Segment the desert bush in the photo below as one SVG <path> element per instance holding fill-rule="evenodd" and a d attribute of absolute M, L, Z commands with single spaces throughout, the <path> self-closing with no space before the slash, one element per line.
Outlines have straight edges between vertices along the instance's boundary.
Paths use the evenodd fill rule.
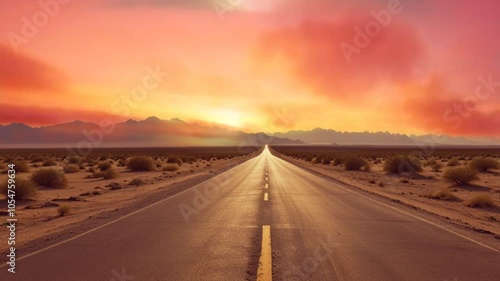
<path fill-rule="evenodd" d="M 69 156 L 68 163 L 71 164 L 81 164 L 79 163 L 83 160 L 80 157 L 76 156 L 71 156 L 70 158 Z"/>
<path fill-rule="evenodd" d="M 354 171 L 359 170 L 364 167 L 369 166 L 369 162 L 364 159 L 360 157 L 354 156 L 350 156 L 352 157 L 348 157 L 344 162 L 344 166 L 345 170 Z"/>
<path fill-rule="evenodd" d="M 134 171 L 154 171 L 155 169 L 153 160 L 150 158 L 142 156 L 137 156 L 132 158 L 128 161 L 127 167 L 131 170 Z"/>
<path fill-rule="evenodd" d="M 57 162 L 52 159 L 47 159 L 43 161 L 42 166 L 46 167 L 50 166 L 54 166 L 57 165 Z"/>
<path fill-rule="evenodd" d="M 471 182 L 479 179 L 477 175 L 478 171 L 469 167 L 453 167 L 446 170 L 443 176 L 444 179 L 458 185 L 467 185 L 471 183 Z"/>
<path fill-rule="evenodd" d="M 136 178 L 132 180 L 129 184 L 130 185 L 140 186 L 145 184 L 145 183 L 142 179 L 138 178 Z"/>
<path fill-rule="evenodd" d="M 31 199 L 35 198 L 38 192 L 37 187 L 29 180 L 22 178 L 16 178 L 15 181 L 15 199 L 18 200 L 22 200 Z M 8 193 L 8 183 L 6 180 L 0 187 L 0 193 L 6 195 L 7 197 Z"/>
<path fill-rule="evenodd" d="M 377 185 L 380 187 L 384 187 L 385 185 L 384 181 L 380 180 L 377 182 Z"/>
<path fill-rule="evenodd" d="M 431 166 L 437 163 L 437 160 L 434 158 L 432 158 L 430 159 L 425 162 L 425 166 Z"/>
<path fill-rule="evenodd" d="M 398 173 L 416 173 L 422 171 L 422 167 L 421 163 L 418 159 L 411 157 L 398 155 L 394 157 L 387 159 L 384 164 L 384 171 L 395 174 Z"/>
<path fill-rule="evenodd" d="M 179 164 L 177 165 L 182 166 L 183 162 L 181 158 L 179 157 L 168 157 L 166 161 L 166 163 L 173 164 Z M 195 159 L 194 161 L 196 161 Z"/>
<path fill-rule="evenodd" d="M 63 167 L 63 171 L 66 173 L 75 173 L 79 171 L 80 170 L 80 166 L 79 166 L 75 164 L 67 164 L 69 165 L 64 165 Z"/>
<path fill-rule="evenodd" d="M 493 200 L 491 196 L 487 194 L 479 194 L 481 195 L 476 195 L 474 196 L 466 202 L 466 206 L 475 208 L 494 207 L 495 207 L 494 201 Z"/>
<path fill-rule="evenodd" d="M 44 161 L 44 158 L 40 156 L 34 156 L 30 158 L 32 164 L 33 163 L 40 162 Z"/>
<path fill-rule="evenodd" d="M 62 205 L 57 208 L 57 211 L 60 216 L 64 216 L 70 214 L 71 212 L 71 207 L 68 205 Z"/>
<path fill-rule="evenodd" d="M 447 162 L 447 166 L 454 167 L 454 166 L 458 166 L 460 163 L 458 159 L 458 158 L 455 157 L 451 159 Z"/>
<path fill-rule="evenodd" d="M 443 190 L 436 191 L 430 194 L 425 195 L 423 196 L 432 199 L 444 200 L 451 201 L 455 201 L 459 200 L 459 198 L 453 194 L 447 189 L 441 189 Z"/>
<path fill-rule="evenodd" d="M 180 167 L 176 164 L 168 164 L 164 165 L 162 170 L 165 171 L 177 171 L 179 168 Z"/>
<path fill-rule="evenodd" d="M 469 162 L 469 166 L 479 171 L 480 172 L 488 172 L 488 170 L 493 169 L 497 169 L 500 167 L 500 163 L 492 158 L 480 157 L 476 157 L 478 158 L 475 158 Z"/>
<path fill-rule="evenodd" d="M 30 170 L 29 164 L 25 161 L 14 160 L 10 162 L 10 164 L 14 164 L 14 169 L 16 172 L 17 173 L 28 173 Z"/>
<path fill-rule="evenodd" d="M 118 165 L 119 167 L 123 167 L 127 165 L 127 161 L 123 159 L 119 159 L 121 160 L 118 160 Z"/>
<path fill-rule="evenodd" d="M 432 165 L 431 164 L 431 168 L 433 172 L 439 172 L 443 165 L 440 163 L 436 163 Z"/>
<path fill-rule="evenodd" d="M 35 172 L 32 176 L 31 180 L 36 184 L 40 186 L 51 188 L 65 188 L 67 184 L 67 180 L 65 176 L 62 172 L 57 170 L 53 168 L 48 168 L 46 169 L 41 169 Z"/>
<path fill-rule="evenodd" d="M 335 157 L 333 161 L 333 165 L 336 166 L 343 164 L 344 161 L 343 158 L 339 157 Z"/>
<path fill-rule="evenodd" d="M 93 178 L 97 178 L 110 179 L 116 178 L 118 177 L 118 173 L 112 168 L 110 168 L 103 171 L 94 171 L 92 176 Z"/>
<path fill-rule="evenodd" d="M 97 168 L 101 171 L 104 171 L 111 168 L 113 166 L 108 162 L 100 162 L 97 167 L 99 167 Z"/>

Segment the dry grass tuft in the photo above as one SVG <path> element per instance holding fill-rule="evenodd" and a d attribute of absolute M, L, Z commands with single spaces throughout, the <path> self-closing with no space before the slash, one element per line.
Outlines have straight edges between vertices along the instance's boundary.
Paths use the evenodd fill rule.
<path fill-rule="evenodd" d="M 479 194 L 481 195 L 476 195 L 470 199 L 466 202 L 466 206 L 474 208 L 479 208 L 492 207 L 490 208 L 496 207 L 493 200 L 491 196 L 486 194 Z"/>

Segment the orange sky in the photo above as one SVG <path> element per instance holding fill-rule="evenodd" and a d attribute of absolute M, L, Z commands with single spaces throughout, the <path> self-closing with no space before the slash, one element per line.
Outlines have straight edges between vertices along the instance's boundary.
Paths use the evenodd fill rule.
<path fill-rule="evenodd" d="M 353 1 L 323 0 L 300 1 L 269 0 L 265 1 L 227 0 L 96 0 L 84 1 L 42 0 L 38 1 L 3 1 L 0 6 L 0 124 L 22 122 L 36 126 L 79 120 L 98 122 L 104 117 L 114 120 L 141 119 L 154 115 L 162 119 L 179 118 L 183 120 L 225 124 L 251 132 L 272 132 L 320 127 L 346 131 L 385 131 L 420 134 L 442 132 L 453 135 L 478 136 L 500 136 L 500 56 L 499 3 L 493 0 L 463 1 L 357 0 Z M 357 29 L 373 32 L 360 41 Z M 355 51 L 346 57 L 345 45 Z M 224 3 L 235 3 L 221 13 Z M 375 16 L 386 21 L 375 22 Z"/>

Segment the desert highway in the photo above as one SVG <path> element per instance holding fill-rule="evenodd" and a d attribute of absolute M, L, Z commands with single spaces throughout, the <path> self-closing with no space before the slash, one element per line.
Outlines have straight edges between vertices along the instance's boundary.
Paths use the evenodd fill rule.
<path fill-rule="evenodd" d="M 130 280 L 221 280 L 225 281 L 250 280 L 382 280 L 410 280 L 463 281 L 500 280 L 500 253 L 414 217 L 354 193 L 337 184 L 313 175 L 274 156 L 265 148 L 260 155 L 208 181 L 92 231 L 26 257 L 17 261 L 15 274 L 7 272 L 7 266 L 0 267 L 0 280 L 46 281 L 95 280 L 125 281 Z"/>

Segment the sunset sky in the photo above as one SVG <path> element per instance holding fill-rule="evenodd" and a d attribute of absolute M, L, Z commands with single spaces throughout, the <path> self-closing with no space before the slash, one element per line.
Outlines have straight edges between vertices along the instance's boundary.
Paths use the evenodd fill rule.
<path fill-rule="evenodd" d="M 343 131 L 386 131 L 411 134 L 442 133 L 469 136 L 500 136 L 500 2 L 493 0 L 464 1 L 402 0 L 302 0 L 169 0 L 7 1 L 0 1 L 0 124 L 19 122 L 37 126 L 80 120 L 95 122 L 107 117 L 117 122 L 129 119 L 142 119 L 153 115 L 163 119 L 179 118 L 188 122 L 219 123 L 249 132 L 269 132 L 312 129 L 318 127 Z"/>

